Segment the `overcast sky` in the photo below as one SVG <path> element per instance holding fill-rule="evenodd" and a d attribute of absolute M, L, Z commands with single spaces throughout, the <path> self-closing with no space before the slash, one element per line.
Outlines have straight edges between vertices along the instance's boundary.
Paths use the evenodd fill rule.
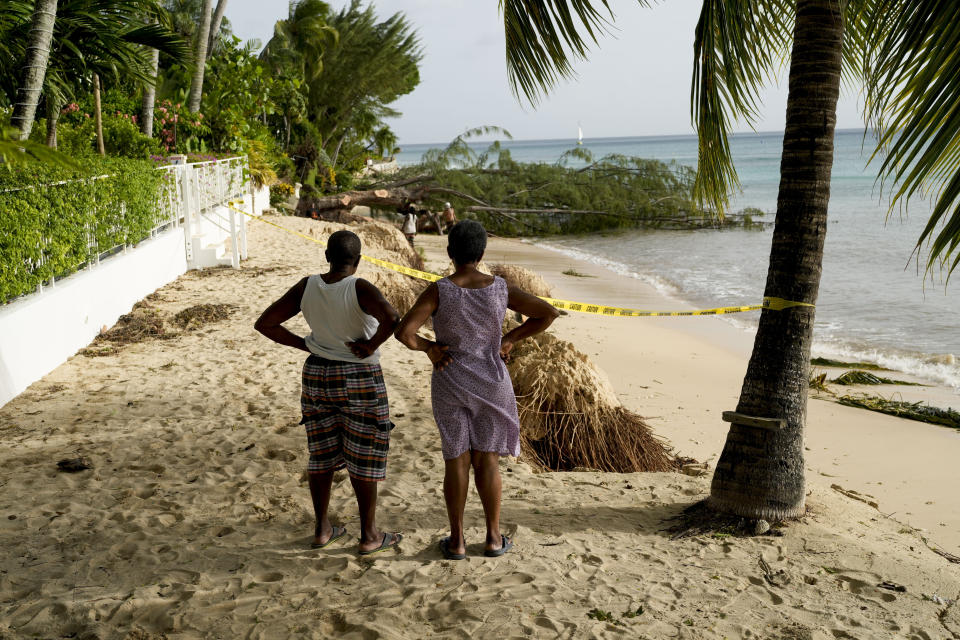
<path fill-rule="evenodd" d="M 602 38 L 587 61 L 576 64 L 578 77 L 558 88 L 535 109 L 518 101 L 511 92 L 506 73 L 503 28 L 497 0 L 381 0 L 374 5 L 383 18 L 403 10 L 418 32 L 424 48 L 420 86 L 393 105 L 404 114 L 391 123 L 402 144 L 447 142 L 468 127 L 495 125 L 506 128 L 517 139 L 574 138 L 579 122 L 586 137 L 639 136 L 693 134 L 690 119 L 690 89 L 693 34 L 702 1 L 698 0 L 665 0 L 650 10 L 625 0 L 613 3 L 616 13 L 612 34 Z M 287 14 L 287 3 L 280 0 L 231 0 L 226 13 L 237 35 L 244 39 L 258 38 L 265 42 L 270 37 L 275 21 Z M 773 86 L 763 93 L 762 119 L 755 125 L 758 131 L 782 131 L 784 124 L 786 96 L 785 72 L 779 86 Z M 838 107 L 838 128 L 862 127 L 857 93 L 846 91 Z M 341 0 L 330 1 L 337 10 L 346 3 Z M 735 130 L 750 131 L 743 123 Z"/>

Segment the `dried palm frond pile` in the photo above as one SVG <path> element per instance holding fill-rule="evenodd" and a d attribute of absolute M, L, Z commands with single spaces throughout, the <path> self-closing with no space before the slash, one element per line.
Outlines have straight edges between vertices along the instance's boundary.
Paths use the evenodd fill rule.
<path fill-rule="evenodd" d="M 490 273 L 495 276 L 498 276 L 504 279 L 508 285 L 516 287 L 533 295 L 545 297 L 552 297 L 552 289 L 540 275 L 525 268 L 520 266 L 507 264 L 494 264 L 490 266 Z"/>
<path fill-rule="evenodd" d="M 517 398 L 521 427 L 521 454 L 534 466 L 543 469 L 566 471 L 583 468 L 614 472 L 667 471 L 677 470 L 680 464 L 666 443 L 656 436 L 641 418 L 623 407 L 618 400 L 606 375 L 570 343 L 556 338 L 550 334 L 541 334 L 517 344 L 509 369 Z"/>
<path fill-rule="evenodd" d="M 422 258 L 410 245 L 403 233 L 393 225 L 377 222 L 367 222 L 354 229 L 357 234 L 361 239 L 365 253 L 369 253 L 368 247 L 374 247 L 397 254 L 403 258 L 399 263 L 420 270 L 424 270 L 424 263 Z"/>
<path fill-rule="evenodd" d="M 406 314 L 429 283 L 372 265 L 368 265 L 357 272 L 359 276 L 369 281 L 381 291 L 384 296 L 397 311 L 401 315 Z"/>
<path fill-rule="evenodd" d="M 173 316 L 173 323 L 185 331 L 192 331 L 211 323 L 220 321 L 230 316 L 237 307 L 236 305 L 228 304 L 207 304 L 205 303 L 192 306 L 182 310 Z"/>

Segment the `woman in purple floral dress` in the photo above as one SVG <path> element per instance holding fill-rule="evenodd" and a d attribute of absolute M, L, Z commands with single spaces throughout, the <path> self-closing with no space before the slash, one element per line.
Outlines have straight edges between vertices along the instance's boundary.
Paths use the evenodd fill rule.
<path fill-rule="evenodd" d="M 453 274 L 429 286 L 402 320 L 395 333 L 396 337 L 411 349 L 426 352 L 434 367 L 431 387 L 433 411 L 440 433 L 445 464 L 444 494 L 451 528 L 450 536 L 440 540 L 440 549 L 446 559 L 462 559 L 466 556 L 463 519 L 471 465 L 483 507 L 487 529 L 484 554 L 491 557 L 501 556 L 512 547 L 512 540 L 500 533 L 499 522 L 501 495 L 499 456 L 519 456 L 519 426 L 515 394 L 504 362 L 516 342 L 547 329 L 559 313 L 543 300 L 507 284 L 503 279 L 476 270 L 486 247 L 487 234 L 480 223 L 467 220 L 454 225 L 448 236 L 448 254 L 456 267 Z M 528 316 L 523 324 L 503 336 L 502 325 L 507 308 Z M 432 315 L 437 342 L 418 336 L 417 331 Z"/>

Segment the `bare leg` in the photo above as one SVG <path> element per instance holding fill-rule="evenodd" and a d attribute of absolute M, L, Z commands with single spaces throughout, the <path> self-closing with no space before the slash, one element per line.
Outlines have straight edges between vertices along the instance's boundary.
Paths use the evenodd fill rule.
<path fill-rule="evenodd" d="M 359 547 L 359 551 L 369 551 L 379 548 L 384 541 L 384 535 L 388 535 L 387 544 L 393 544 L 397 534 L 385 534 L 377 528 L 375 521 L 378 481 L 363 480 L 351 477 L 351 481 L 356 495 L 361 523 L 361 533 Z"/>
<path fill-rule="evenodd" d="M 465 553 L 465 545 L 463 535 L 463 519 L 468 488 L 469 484 L 470 455 L 469 451 L 456 458 L 445 461 L 444 494 L 451 529 L 449 548 L 450 553 Z"/>
<path fill-rule="evenodd" d="M 488 452 L 472 452 L 472 464 L 474 468 L 476 485 L 482 504 L 485 516 L 487 530 L 485 546 L 485 550 L 493 551 L 501 548 L 502 542 L 499 526 L 501 499 L 501 478 L 499 470 L 499 454 Z"/>
<path fill-rule="evenodd" d="M 333 471 L 321 473 L 308 473 L 308 480 L 319 534 L 314 539 L 314 544 L 324 544 L 331 538 L 333 531 L 332 526 L 328 518 L 328 509 L 330 500 Z"/>

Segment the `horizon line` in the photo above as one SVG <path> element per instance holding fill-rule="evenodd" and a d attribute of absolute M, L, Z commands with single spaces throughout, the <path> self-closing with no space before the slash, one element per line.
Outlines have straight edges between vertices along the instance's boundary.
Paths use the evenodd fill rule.
<path fill-rule="evenodd" d="M 468 143 L 479 142 L 501 141 L 505 143 L 518 142 L 557 142 L 571 140 L 576 140 L 576 137 L 546 138 L 510 138 L 494 137 L 486 138 L 481 135 L 476 138 L 469 140 Z M 630 138 L 665 138 L 696 137 L 696 133 L 683 134 L 634 135 L 614 136 L 584 137 L 584 142 L 589 140 L 600 141 Z M 746 136 L 783 135 L 784 130 L 774 131 L 751 131 L 730 133 L 730 137 Z M 450 141 L 444 142 L 422 142 L 400 143 L 401 153 L 404 146 L 430 146 L 435 145 L 444 146 L 448 145 Z M 836 128 L 834 133 L 866 131 L 866 126 L 862 128 Z"/>

